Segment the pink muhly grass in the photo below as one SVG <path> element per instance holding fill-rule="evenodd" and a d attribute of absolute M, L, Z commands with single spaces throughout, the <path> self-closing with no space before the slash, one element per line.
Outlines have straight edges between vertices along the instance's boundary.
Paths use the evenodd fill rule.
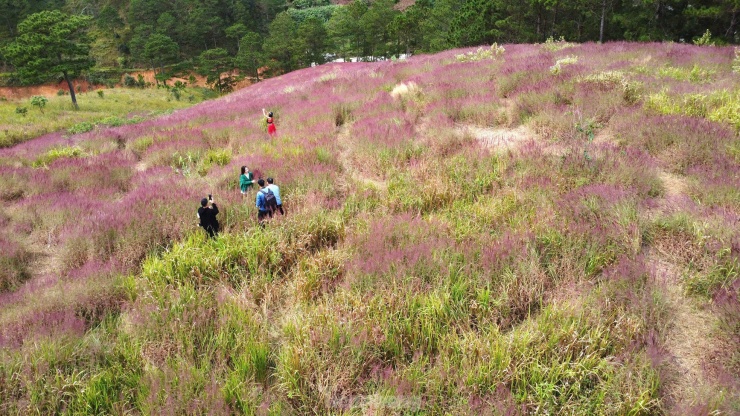
<path fill-rule="evenodd" d="M 34 159 L 43 153 L 54 147 L 69 145 L 71 140 L 65 139 L 63 132 L 56 132 L 54 133 L 50 133 L 34 139 L 16 145 L 8 148 L 0 148 L 0 159 L 4 158 L 13 159 L 25 159 L 32 160 Z"/>
<path fill-rule="evenodd" d="M 435 260 L 434 254 L 453 245 L 452 241 L 423 220 L 408 214 L 391 217 L 371 222 L 368 234 L 354 237 L 352 245 L 359 247 L 358 255 L 352 263 L 353 268 L 364 274 L 381 275 L 391 272 L 398 277 L 402 277 L 407 273 L 419 272 L 422 265 L 430 268 L 429 272 L 436 267 L 437 274 L 447 266 Z"/>
<path fill-rule="evenodd" d="M 510 266 L 514 266 L 519 262 L 527 258 L 528 254 L 528 247 L 532 239 L 532 235 L 523 235 L 507 231 L 492 241 L 489 245 L 485 245 L 481 248 L 480 255 L 480 266 L 483 272 L 488 276 L 495 276 L 502 272 L 505 267 Z"/>
<path fill-rule="evenodd" d="M 85 322 L 84 318 L 80 317 L 73 308 L 61 308 L 63 309 L 43 310 L 36 310 L 29 315 L 24 316 L 17 321 L 0 328 L 0 347 L 13 348 L 17 348 L 36 339 L 49 338 L 58 338 L 66 336 L 78 337 L 82 336 L 87 328 Z"/>
<path fill-rule="evenodd" d="M 14 289 L 20 285 L 30 277 L 30 271 L 27 266 L 33 256 L 18 242 L 6 238 L 0 234 L 0 293 Z"/>
<path fill-rule="evenodd" d="M 365 118 L 357 122 L 353 125 L 351 134 L 353 138 L 366 144 L 372 143 L 379 146 L 391 148 L 396 147 L 409 140 L 414 136 L 413 122 L 407 120 L 405 114 L 400 113 L 398 119 L 398 123 L 388 119 L 387 116 L 376 118 Z"/>

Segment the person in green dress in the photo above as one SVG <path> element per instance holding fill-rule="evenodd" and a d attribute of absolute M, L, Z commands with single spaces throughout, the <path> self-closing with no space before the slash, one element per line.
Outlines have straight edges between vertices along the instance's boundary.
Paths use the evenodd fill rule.
<path fill-rule="evenodd" d="M 254 181 L 253 180 L 253 175 L 246 165 L 241 167 L 240 183 L 240 187 L 242 195 L 245 195 L 253 186 Z"/>

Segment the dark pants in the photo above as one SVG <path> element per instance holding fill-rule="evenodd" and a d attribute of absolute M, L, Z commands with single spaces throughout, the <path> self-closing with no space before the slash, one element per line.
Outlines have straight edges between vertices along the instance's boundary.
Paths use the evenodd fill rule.
<path fill-rule="evenodd" d="M 205 230 L 208 234 L 210 238 L 214 238 L 218 232 L 218 228 L 214 228 L 214 227 L 209 225 L 204 227 Z"/>
<path fill-rule="evenodd" d="M 259 226 L 264 227 L 264 222 L 267 217 L 271 218 L 272 216 L 272 212 L 270 211 L 265 211 L 259 210 L 258 215 Z"/>

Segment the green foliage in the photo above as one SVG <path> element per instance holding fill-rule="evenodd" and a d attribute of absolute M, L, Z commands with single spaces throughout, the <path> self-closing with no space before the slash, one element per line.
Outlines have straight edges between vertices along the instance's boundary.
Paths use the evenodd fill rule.
<path fill-rule="evenodd" d="M 671 78 L 682 81 L 688 81 L 696 83 L 702 83 L 711 82 L 716 72 L 716 71 L 703 68 L 696 63 L 691 69 L 683 68 L 679 68 L 667 66 L 663 67 L 658 70 L 658 75 Z"/>
<path fill-rule="evenodd" d="M 230 162 L 232 158 L 232 154 L 231 150 L 227 149 L 212 149 L 207 151 L 203 157 L 199 161 L 197 171 L 199 175 L 204 176 L 208 173 L 209 170 L 214 164 L 218 166 L 225 166 Z"/>
<path fill-rule="evenodd" d="M 46 97 L 40 96 L 33 96 L 31 99 L 31 105 L 37 107 L 43 114 L 43 110 L 47 103 L 48 103 L 48 99 Z"/>
<path fill-rule="evenodd" d="M 3 49 L 4 55 L 15 67 L 20 78 L 30 83 L 40 82 L 51 76 L 62 75 L 67 80 L 92 67 L 95 63 L 89 56 L 90 42 L 85 33 L 92 19 L 91 17 L 77 15 L 69 16 L 59 11 L 55 10 L 37 13 L 30 16 L 18 25 L 18 37 Z M 77 106 L 73 91 L 69 86 L 73 104 Z"/>
<path fill-rule="evenodd" d="M 84 157 L 85 153 L 82 148 L 75 146 L 67 146 L 61 147 L 53 148 L 40 156 L 33 162 L 32 166 L 35 168 L 46 167 L 54 161 L 60 158 L 69 158 Z"/>
<path fill-rule="evenodd" d="M 725 91 L 715 92 L 708 95 L 702 94 L 688 94 L 677 97 L 669 94 L 665 91 L 648 96 L 645 104 L 647 108 L 658 112 L 662 114 L 681 114 L 707 118 L 713 121 L 729 123 L 740 131 L 740 111 L 740 94 L 735 94 Z"/>
<path fill-rule="evenodd" d="M 269 36 L 264 40 L 263 48 L 266 58 L 272 60 L 275 66 L 273 69 L 278 72 L 288 72 L 297 68 L 296 57 L 294 51 L 294 40 L 297 29 L 296 25 L 290 15 L 284 12 L 277 15 L 275 19 L 270 23 Z"/>
<path fill-rule="evenodd" d="M 546 40 L 541 47 L 545 50 L 552 52 L 558 51 L 576 46 L 574 43 L 567 42 L 562 35 L 557 41 L 551 36 L 546 39 Z"/>
<path fill-rule="evenodd" d="M 169 36 L 158 33 L 154 33 L 148 37 L 144 45 L 142 57 L 152 63 L 152 66 L 155 66 L 159 68 L 159 73 L 157 74 L 160 78 L 155 78 L 158 82 L 164 75 L 164 65 L 168 63 L 174 62 L 177 58 L 179 51 L 179 46 Z"/>
<path fill-rule="evenodd" d="M 104 98 L 104 91 L 102 90 L 97 90 L 96 92 L 99 98 Z"/>
<path fill-rule="evenodd" d="M 236 80 L 227 72 L 233 68 L 233 60 L 225 49 L 218 48 L 204 51 L 200 56 L 198 61 L 199 65 L 197 71 L 198 73 L 207 77 L 207 83 L 220 93 L 230 92 Z"/>
<path fill-rule="evenodd" d="M 708 28 L 702 36 L 694 40 L 693 41 L 694 44 L 700 46 L 711 46 L 715 44 L 715 43 L 712 39 L 712 35 Z"/>
<path fill-rule="evenodd" d="M 305 8 L 289 8 L 286 12 L 298 25 L 309 19 L 314 19 L 324 23 L 328 22 L 336 11 L 343 6 L 335 5 L 326 5 L 322 6 Z"/>
<path fill-rule="evenodd" d="M 260 35 L 254 32 L 248 32 L 240 39 L 240 50 L 236 57 L 234 62 L 237 67 L 248 74 L 254 75 L 256 80 L 259 81 L 259 68 L 264 64 L 264 55 L 262 51 L 262 45 L 263 41 Z"/>
<path fill-rule="evenodd" d="M 91 131 L 95 128 L 95 124 L 93 122 L 83 121 L 84 122 L 77 123 L 68 129 L 69 134 L 78 134 L 87 132 Z"/>
<path fill-rule="evenodd" d="M 293 0 L 290 4 L 293 8 L 298 9 L 305 9 L 318 7 L 322 7 L 331 5 L 331 0 Z"/>
<path fill-rule="evenodd" d="M 20 106 L 15 108 L 15 113 L 24 117 L 25 117 L 28 112 L 28 111 L 27 107 L 24 107 Z"/>
<path fill-rule="evenodd" d="M 580 79 L 579 82 L 592 83 L 598 85 L 601 90 L 610 90 L 616 88 L 621 88 L 623 101 L 630 105 L 636 104 L 642 98 L 642 85 L 638 82 L 629 80 L 624 73 L 617 71 L 607 71 L 589 75 Z"/>
<path fill-rule="evenodd" d="M 571 55 L 557 60 L 554 65 L 550 67 L 550 73 L 554 75 L 560 74 L 563 66 L 568 65 L 574 64 L 578 62 L 578 57 Z"/>

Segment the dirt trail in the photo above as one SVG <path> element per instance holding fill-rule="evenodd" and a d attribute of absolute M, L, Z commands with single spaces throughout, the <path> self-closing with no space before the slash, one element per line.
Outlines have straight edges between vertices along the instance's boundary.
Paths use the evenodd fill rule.
<path fill-rule="evenodd" d="M 697 301 L 686 296 L 680 269 L 659 253 L 649 252 L 648 261 L 655 267 L 656 277 L 665 289 L 663 294 L 667 303 L 668 314 L 671 318 L 665 334 L 665 348 L 671 358 L 668 362 L 668 377 L 665 381 L 664 399 L 671 414 L 677 414 L 696 404 L 696 400 L 706 397 L 712 383 L 711 375 L 705 371 L 706 358 L 716 347 L 711 333 L 716 324 L 716 318 L 709 312 L 700 308 Z"/>
<path fill-rule="evenodd" d="M 515 128 L 509 128 L 505 127 L 497 128 L 484 128 L 469 125 L 460 127 L 460 131 L 472 135 L 479 142 L 482 147 L 503 150 L 514 150 L 522 143 L 535 137 L 535 134 L 527 127 L 522 125 Z"/>
<path fill-rule="evenodd" d="M 654 268 L 658 281 L 664 289 L 663 293 L 668 311 L 669 321 L 664 334 L 664 346 L 670 358 L 667 364 L 667 378 L 664 382 L 663 398 L 669 414 L 680 414 L 695 405 L 702 404 L 698 401 L 711 395 L 715 380 L 706 370 L 707 358 L 718 348 L 717 342 L 712 333 L 717 324 L 717 318 L 707 309 L 702 308 L 699 300 L 688 296 L 682 279 L 683 268 L 672 261 L 669 253 L 665 253 L 646 247 L 647 260 Z M 663 171 L 658 174 L 666 192 L 659 202 L 659 208 L 644 212 L 648 216 L 653 216 L 669 203 L 669 199 L 686 195 L 688 184 L 684 177 Z"/>

